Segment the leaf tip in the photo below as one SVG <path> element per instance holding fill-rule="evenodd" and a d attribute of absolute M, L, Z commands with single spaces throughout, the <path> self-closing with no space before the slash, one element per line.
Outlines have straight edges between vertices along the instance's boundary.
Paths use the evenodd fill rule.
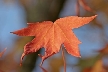
<path fill-rule="evenodd" d="M 98 15 L 95 15 L 96 18 Z"/>
<path fill-rule="evenodd" d="M 14 32 L 9 32 L 12 33 Z"/>
<path fill-rule="evenodd" d="M 7 46 L 3 51 L 5 52 L 7 50 Z"/>
<path fill-rule="evenodd" d="M 79 55 L 75 56 L 76 57 L 82 58 L 81 57 L 80 53 Z"/>
<path fill-rule="evenodd" d="M 81 58 L 81 55 L 78 57 Z"/>
<path fill-rule="evenodd" d="M 29 24 L 31 23 L 26 23 Z"/>
<path fill-rule="evenodd" d="M 9 33 L 15 34 L 15 32 L 11 32 Z"/>
<path fill-rule="evenodd" d="M 22 65 L 22 61 L 25 55 L 25 53 L 23 53 L 21 57 L 20 64 L 21 67 Z"/>
<path fill-rule="evenodd" d="M 91 16 L 94 18 L 98 16 L 99 15 L 93 15 L 95 16 Z"/>

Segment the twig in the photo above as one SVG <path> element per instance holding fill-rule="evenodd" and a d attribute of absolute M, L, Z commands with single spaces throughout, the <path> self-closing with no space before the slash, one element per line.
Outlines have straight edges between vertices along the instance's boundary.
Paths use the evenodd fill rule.
<path fill-rule="evenodd" d="M 63 47 L 61 45 L 62 51 L 62 56 L 64 64 L 64 72 L 66 72 L 66 62 L 64 52 Z"/>
<path fill-rule="evenodd" d="M 76 12 L 77 16 L 80 16 L 80 11 L 79 0 L 77 0 L 76 7 Z"/>

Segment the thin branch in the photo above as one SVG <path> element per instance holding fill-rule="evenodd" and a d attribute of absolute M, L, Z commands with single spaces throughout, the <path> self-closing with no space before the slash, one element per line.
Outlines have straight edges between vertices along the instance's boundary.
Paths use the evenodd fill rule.
<path fill-rule="evenodd" d="M 65 58 L 64 51 L 63 47 L 61 45 L 62 52 L 62 56 L 64 64 L 64 72 L 66 72 L 66 62 Z"/>
<path fill-rule="evenodd" d="M 76 12 L 77 16 L 80 16 L 80 11 L 79 0 L 77 0 L 76 7 Z"/>

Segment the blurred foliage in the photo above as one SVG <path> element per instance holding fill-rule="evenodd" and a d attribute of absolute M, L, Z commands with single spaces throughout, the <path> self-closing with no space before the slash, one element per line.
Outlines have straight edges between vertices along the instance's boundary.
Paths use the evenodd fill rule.
<path fill-rule="evenodd" d="M 102 63 L 105 61 L 101 60 L 107 55 L 108 55 L 108 47 L 106 37 L 107 37 L 106 34 L 105 29 L 105 25 L 106 27 L 108 23 L 105 23 L 105 19 L 104 21 L 101 19 L 100 21 L 96 19 L 93 21 L 92 22 L 91 27 L 94 28 L 99 28 L 97 29 L 101 30 L 102 37 L 101 35 L 100 38 L 102 38 L 104 40 L 104 44 L 103 48 L 102 48 L 97 51 L 92 51 L 94 52 L 98 52 L 100 53 L 96 56 L 91 57 L 93 58 L 80 59 L 78 65 L 81 69 L 81 72 L 108 72 L 108 70 L 106 68 L 108 67 L 107 65 L 105 69 L 105 65 Z M 85 0 L 87 4 L 87 6 L 88 4 L 90 8 L 94 10 L 97 14 L 100 13 L 101 13 L 105 14 L 106 22 L 108 19 L 108 1 L 106 0 Z M 86 11 L 85 10 L 85 14 L 82 15 L 91 15 L 94 13 Z M 100 22 L 101 20 L 102 22 Z"/>
<path fill-rule="evenodd" d="M 56 58 L 51 58 L 49 62 L 50 68 L 49 67 L 50 71 L 51 72 L 60 72 L 60 69 L 63 65 L 63 61 L 62 57 L 54 57 Z"/>
<path fill-rule="evenodd" d="M 60 12 L 62 8 L 65 1 L 66 0 L 30 0 L 32 1 L 28 0 L 20 0 L 23 6 L 24 6 L 27 13 L 27 21 L 30 22 L 44 21 L 47 20 L 55 21 L 57 19 Z"/>
<path fill-rule="evenodd" d="M 99 51 L 102 55 L 103 56 L 108 55 L 108 44 L 106 44 L 106 46 L 100 50 Z"/>
<path fill-rule="evenodd" d="M 103 64 L 102 60 L 97 60 L 95 64 L 92 66 L 94 67 L 86 68 L 82 71 L 84 72 L 107 72 L 107 70 L 105 70 L 104 66 L 103 68 Z"/>
<path fill-rule="evenodd" d="M 104 46 L 100 49 L 96 51 L 92 51 L 95 52 L 99 52 L 99 54 L 95 56 L 87 58 L 81 59 L 80 58 L 78 62 L 75 66 L 79 67 L 80 68 L 80 72 L 108 72 L 108 65 L 104 65 L 103 60 L 104 57 L 108 56 L 108 44 L 107 37 L 108 37 L 106 32 L 105 31 L 105 27 L 107 27 L 108 25 L 107 21 L 108 23 L 108 0 L 84 0 L 89 7 L 98 14 L 101 13 L 105 15 L 103 16 L 98 18 L 102 20 L 95 19 L 92 23 L 91 26 L 93 28 L 97 28 L 102 31 L 101 32 L 102 36 L 100 36 L 101 40 L 102 38 L 104 42 Z M 27 22 L 33 22 L 49 20 L 54 21 L 58 18 L 62 9 L 65 5 L 65 3 L 69 0 L 65 1 L 67 0 L 19 0 L 19 1 L 24 8 L 26 12 L 27 20 Z M 19 65 L 20 57 L 18 56 L 21 56 L 23 49 L 22 49 L 26 43 L 32 40 L 34 38 L 32 37 L 19 37 L 21 38 L 17 38 L 16 41 L 13 46 L 13 50 L 10 52 L 5 56 L 1 58 L 0 59 L 0 72 L 32 72 L 35 67 L 36 67 L 35 65 L 38 58 L 38 53 L 40 53 L 40 51 L 39 51 L 36 53 L 31 54 L 25 57 L 23 61 L 23 65 L 21 68 Z M 60 72 L 60 68 L 63 66 L 63 62 L 61 57 L 56 57 L 58 58 L 54 58 L 50 59 L 48 63 L 49 63 L 50 67 L 47 69 L 52 72 Z M 85 9 L 82 9 L 81 16 L 89 16 L 94 15 L 94 13 L 86 11 Z M 15 3 L 15 0 L 3 0 L 6 4 L 10 4 Z M 72 67 L 74 66 L 69 64 L 70 67 Z M 76 9 L 71 9 L 74 10 Z M 104 18 L 106 19 L 103 19 Z"/>
<path fill-rule="evenodd" d="M 2 57 L 2 56 L 6 50 L 8 48 L 6 48 L 1 52 L 0 53 L 0 57 Z"/>

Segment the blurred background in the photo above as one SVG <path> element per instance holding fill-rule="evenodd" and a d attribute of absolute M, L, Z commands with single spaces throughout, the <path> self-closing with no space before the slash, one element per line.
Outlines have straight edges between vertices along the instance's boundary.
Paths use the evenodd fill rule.
<path fill-rule="evenodd" d="M 108 0 L 79 0 L 79 4 L 77 0 L 0 0 L 0 52 L 4 50 L 4 48 L 7 48 L 6 52 L 4 54 L 0 59 L 0 72 L 42 72 L 41 68 L 39 66 L 41 59 L 38 55 L 39 53 L 44 54 L 44 49 L 39 50 L 38 52 L 34 53 L 28 55 L 24 58 L 22 67 L 19 66 L 20 62 L 20 58 L 22 53 L 23 53 L 23 49 L 24 45 L 33 39 L 35 37 L 20 37 L 16 35 L 9 33 L 22 28 L 27 27 L 27 22 L 36 22 L 49 21 L 49 20 L 54 22 L 57 19 L 61 17 L 70 16 L 75 16 L 79 14 L 79 16 L 91 16 L 96 14 L 98 15 L 97 18 L 88 24 L 81 27 L 73 30 L 76 35 L 82 43 L 82 44 L 79 45 L 80 52 L 81 54 L 81 58 L 77 58 L 73 56 L 69 55 L 65 50 L 66 64 L 67 68 L 67 72 L 108 72 Z M 44 62 L 43 67 L 49 72 L 64 72 L 63 66 L 63 62 L 61 53 L 61 49 L 60 52 L 52 56 L 46 60 Z M 87 4 L 94 12 L 95 10 L 95 13 L 90 10 L 87 10 Z"/>

